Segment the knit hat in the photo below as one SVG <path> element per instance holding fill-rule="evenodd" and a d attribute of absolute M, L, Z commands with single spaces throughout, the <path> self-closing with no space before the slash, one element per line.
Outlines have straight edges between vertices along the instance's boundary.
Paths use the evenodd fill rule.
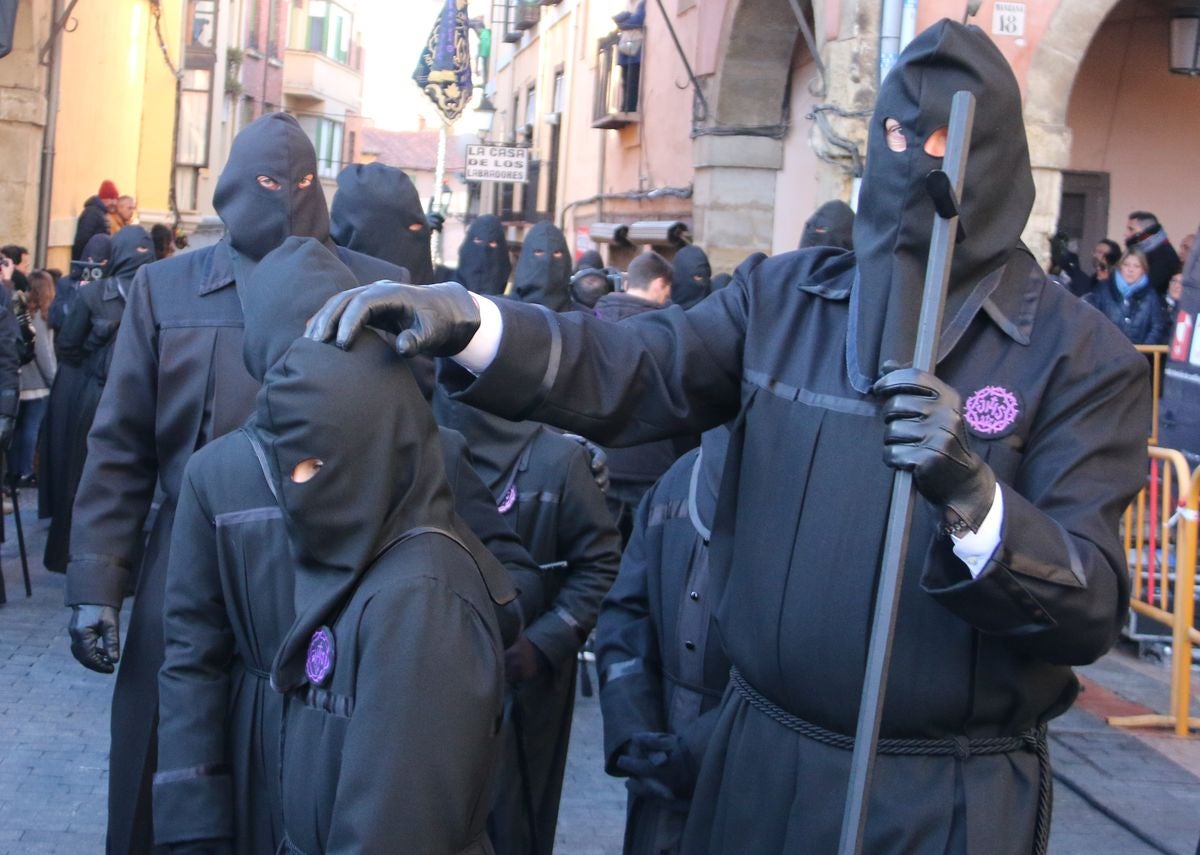
<path fill-rule="evenodd" d="M 101 184 L 97 195 L 102 200 L 115 200 L 119 198 L 119 192 L 114 182 L 110 180 L 104 180 Z"/>

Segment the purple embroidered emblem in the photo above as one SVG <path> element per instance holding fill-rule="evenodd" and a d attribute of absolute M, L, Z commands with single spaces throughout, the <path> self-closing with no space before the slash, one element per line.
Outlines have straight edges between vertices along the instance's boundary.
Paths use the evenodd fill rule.
<path fill-rule="evenodd" d="M 517 493 L 515 485 L 510 485 L 506 491 L 498 505 L 498 511 L 502 514 L 506 513 L 512 509 L 516 501 Z"/>
<path fill-rule="evenodd" d="M 970 428 L 985 437 L 995 437 L 1012 426 L 1020 414 L 1021 407 L 1016 394 L 1000 386 L 987 386 L 978 390 L 967 399 L 964 409 L 964 418 Z"/>
<path fill-rule="evenodd" d="M 313 633 L 308 648 L 305 668 L 306 676 L 313 685 L 320 685 L 326 680 L 333 668 L 335 656 L 333 637 L 330 631 L 322 626 Z"/>

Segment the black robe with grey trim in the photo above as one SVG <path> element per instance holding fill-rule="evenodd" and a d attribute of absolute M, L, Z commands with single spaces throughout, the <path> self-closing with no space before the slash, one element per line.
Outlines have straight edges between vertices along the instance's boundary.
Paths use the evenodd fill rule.
<path fill-rule="evenodd" d="M 198 451 L 187 465 L 173 532 L 164 603 L 165 660 L 159 675 L 159 754 L 153 794 L 156 842 L 161 846 L 201 840 L 230 839 L 237 854 L 273 853 L 283 840 L 279 781 L 279 736 L 284 697 L 271 689 L 268 675 L 283 638 L 295 619 L 293 599 L 294 577 L 288 557 L 288 537 L 284 522 L 244 429 L 217 439 Z M 520 542 L 495 510 L 490 494 L 471 467 L 461 435 L 441 429 L 442 459 L 457 511 L 494 554 L 523 553 Z"/>
<path fill-rule="evenodd" d="M 735 421 L 714 529 L 712 561 L 718 591 L 717 624 L 729 659 L 761 694 L 790 713 L 843 735 L 854 733 L 892 474 L 881 461 L 883 430 L 876 397 L 855 391 L 848 380 L 846 337 L 856 267 L 854 255 L 818 249 L 744 263 L 730 285 L 686 313 L 675 307 L 614 325 L 581 315 L 555 315 L 510 301 L 497 301 L 505 328 L 494 364 L 460 392 L 461 398 L 511 418 L 531 418 L 568 428 L 605 444 L 638 443 Z M 1017 735 L 1064 712 L 1079 690 L 1070 666 L 1094 661 L 1114 643 L 1128 604 L 1128 576 L 1117 530 L 1120 515 L 1145 480 L 1150 391 L 1146 363 L 1101 315 L 1050 284 L 1027 250 L 1013 251 L 979 310 L 958 318 L 937 373 L 968 400 L 997 386 L 1018 403 L 1005 430 L 971 439 L 998 477 L 1005 510 L 999 545 L 975 579 L 936 531 L 936 512 L 924 501 L 916 507 L 882 728 L 884 738 Z M 827 852 L 836 848 L 851 755 L 793 733 L 729 690 L 702 769 L 684 844 L 687 852 Z M 1039 769 L 1033 753 L 994 756 L 879 758 L 868 819 L 865 851 L 1029 853 L 1034 832 Z"/>
<path fill-rule="evenodd" d="M 186 461 L 196 449 L 242 425 L 251 412 L 258 386 L 244 368 L 242 353 L 242 315 L 228 243 L 224 240 L 212 246 L 191 251 L 140 268 L 128 289 L 126 310 L 114 347 L 106 384 L 88 440 L 88 456 L 74 504 L 70 561 L 67 568 L 66 604 L 92 603 L 119 607 L 136 564 L 140 564 L 133 610 L 124 637 L 112 705 L 108 842 L 109 852 L 150 851 L 152 835 L 151 784 L 156 762 L 157 674 L 163 658 L 162 607 L 171 528 Z M 363 284 L 392 277 L 394 266 L 341 248 L 337 254 Z"/>
<path fill-rule="evenodd" d="M 605 766 L 610 775 L 625 775 L 615 764 L 626 743 L 639 732 L 680 734 L 696 767 L 705 753 L 730 668 L 713 625 L 711 578 L 708 543 L 724 456 L 720 443 L 710 443 L 681 457 L 645 496 L 636 512 L 632 534 L 623 555 L 619 575 L 602 606 L 596 627 L 596 651 L 604 729 Z M 624 849 L 625 855 L 660 855 L 679 852 L 690 800 L 666 800 L 629 794 Z"/>
<path fill-rule="evenodd" d="M 553 846 L 573 712 L 577 652 L 594 626 L 600 603 L 615 578 L 620 557 L 618 536 L 601 492 L 593 480 L 587 455 L 580 445 L 544 427 L 537 427 L 523 447 L 512 452 L 516 462 L 511 474 L 515 500 L 502 514 L 536 561 L 543 565 L 566 561 L 567 567 L 547 571 L 544 582 L 545 597 L 538 618 L 531 620 L 524 633 L 548 663 L 549 670 L 511 689 L 505 717 L 505 744 L 496 799 L 489 821 L 489 832 L 498 853 L 516 855 L 551 853 Z M 469 448 L 472 442 L 470 414 L 464 419 L 443 422 L 464 430 Z M 496 503 L 502 506 L 508 478 L 490 484 Z M 530 818 L 525 806 L 526 793 L 532 802 L 538 847 L 530 841 Z M 518 727 L 521 732 L 524 757 L 518 755 Z M 435 401 L 435 412 L 441 421 L 447 417 Z M 528 779 L 522 780 L 522 762 L 528 771 Z"/>
<path fill-rule="evenodd" d="M 53 572 L 61 573 L 66 570 L 70 552 L 72 516 L 72 508 L 88 454 L 87 437 L 96 415 L 111 363 L 115 341 L 126 303 L 121 287 L 128 287 L 128 281 L 119 287 L 117 279 L 107 278 L 81 287 L 63 327 L 56 338 L 55 345 L 60 363 L 69 367 L 62 385 L 55 385 L 53 393 L 60 397 L 55 402 L 66 411 L 58 420 L 65 429 L 56 433 L 57 445 L 50 451 L 57 483 L 50 512 L 52 518 L 44 552 L 44 566 Z M 70 395 L 68 400 L 61 400 L 62 395 Z"/>

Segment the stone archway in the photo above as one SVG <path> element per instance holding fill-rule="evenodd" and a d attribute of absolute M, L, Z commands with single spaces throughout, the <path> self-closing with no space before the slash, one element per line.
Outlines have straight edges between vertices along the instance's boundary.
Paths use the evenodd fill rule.
<path fill-rule="evenodd" d="M 694 187 L 694 231 L 698 243 L 704 246 L 715 270 L 731 270 L 754 250 L 770 251 L 774 220 L 776 176 L 783 163 L 783 135 L 774 133 L 784 123 L 785 97 L 799 28 L 788 0 L 729 0 L 721 26 L 718 71 L 705 84 L 709 115 L 693 139 Z"/>
<path fill-rule="evenodd" d="M 1062 172 L 1070 165 L 1072 134 L 1067 122 L 1067 112 L 1077 71 L 1095 35 L 1108 15 L 1121 0 L 1061 0 L 1041 36 L 1028 72 L 1025 102 L 1025 120 L 1037 194 L 1033 212 L 1026 227 L 1025 242 L 1045 263 L 1048 255 L 1048 239 L 1057 227 L 1060 210 L 1062 187 Z"/>
<path fill-rule="evenodd" d="M 12 52 L 0 62 L 0 160 L 6 165 L 0 180 L 0 221 L 6 226 L 6 239 L 33 248 L 35 238 L 41 153 L 46 113 L 46 102 L 44 90 L 45 71 L 38 63 L 38 52 L 49 28 L 50 13 L 48 0 L 35 0 L 18 5 Z"/>

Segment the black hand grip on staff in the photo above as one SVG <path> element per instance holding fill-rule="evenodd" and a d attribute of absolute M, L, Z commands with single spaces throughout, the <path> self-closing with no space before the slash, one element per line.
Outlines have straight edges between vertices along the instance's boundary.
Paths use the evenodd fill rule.
<path fill-rule="evenodd" d="M 869 797 L 899 602 L 914 502 L 914 479 L 910 471 L 895 472 L 891 502 L 870 639 L 838 855 L 859 855 L 862 851 Z M 961 198 L 975 110 L 975 97 L 968 91 L 958 91 L 952 101 L 946 153 L 942 170 L 933 171 L 925 182 L 936 208 L 917 335 L 913 368 L 931 373 L 936 365 L 945 302 L 958 231 L 958 202 Z"/>

